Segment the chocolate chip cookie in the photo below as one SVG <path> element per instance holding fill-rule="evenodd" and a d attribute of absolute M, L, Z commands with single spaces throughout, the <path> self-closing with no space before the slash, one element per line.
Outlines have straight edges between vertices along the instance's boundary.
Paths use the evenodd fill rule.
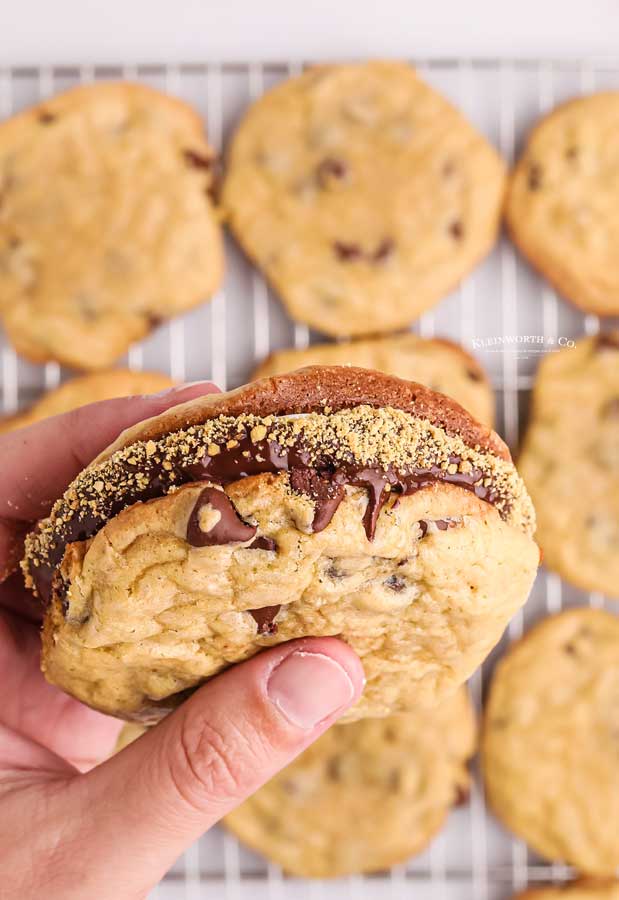
<path fill-rule="evenodd" d="M 619 900 L 619 881 L 597 881 L 584 880 L 559 886 L 557 885 L 528 890 L 518 895 L 514 900 Z"/>
<path fill-rule="evenodd" d="M 482 741 L 482 757 L 488 800 L 500 819 L 544 858 L 570 863 L 579 871 L 600 877 L 614 875 L 619 863 L 619 618 L 601 610 L 581 607 L 546 619 L 510 650 L 498 666 L 492 682 L 486 708 Z"/>
<path fill-rule="evenodd" d="M 419 78 L 414 69 L 402 62 L 375 62 L 314 67 L 272 89 L 251 107 L 233 139 L 222 197 L 224 213 L 240 244 L 266 275 L 293 317 L 331 335 L 356 335 L 390 331 L 401 328 L 448 293 L 490 249 L 496 239 L 504 191 L 504 166 L 494 149 L 448 101 Z"/>
<path fill-rule="evenodd" d="M 511 178 L 506 212 L 509 229 L 514 240 L 524 254 L 555 286 L 566 298 L 584 310 L 604 315 L 619 315 L 619 160 L 619 91 L 596 94 L 577 99 L 560 106 L 535 127 Z"/>
<path fill-rule="evenodd" d="M 154 721 L 181 701 L 187 692 L 229 665 L 278 642 L 309 635 L 340 635 L 362 656 L 368 686 L 349 718 L 387 714 L 437 702 L 462 684 L 498 640 L 509 618 L 525 601 L 538 565 L 532 505 L 501 439 L 448 398 L 415 383 L 353 367 L 309 367 L 293 373 L 266 378 L 229 393 L 208 396 L 174 408 L 131 429 L 81 473 L 27 540 L 24 575 L 48 606 L 43 636 L 43 668 L 49 680 L 96 708 L 130 719 Z"/>
<path fill-rule="evenodd" d="M 173 381 L 162 373 L 146 371 L 136 371 L 119 369 L 75 377 L 43 395 L 36 403 L 27 410 L 0 420 L 0 433 L 26 427 L 48 417 L 58 415 L 87 404 L 103 400 L 132 395 L 154 393 L 173 386 Z"/>
<path fill-rule="evenodd" d="M 303 350 L 280 350 L 271 354 L 256 370 L 254 378 L 283 373 L 307 365 L 352 365 L 385 372 L 419 382 L 454 399 L 482 423 L 492 425 L 494 417 L 494 395 L 487 375 L 476 359 L 457 344 L 445 339 L 425 339 L 409 332 L 392 336 L 313 345 Z"/>
<path fill-rule="evenodd" d="M 475 749 L 475 718 L 466 690 L 462 688 L 435 709 L 379 719 L 368 719 L 352 724 L 334 727 L 248 800 L 224 819 L 224 824 L 244 842 L 292 874 L 304 877 L 330 878 L 352 873 L 379 871 L 419 853 L 439 831 L 450 808 L 467 797 L 470 780 L 467 764 Z"/>
<path fill-rule="evenodd" d="M 199 114 L 182 102 L 139 84 L 102 83 L 69 90 L 0 124 L 0 317 L 15 348 L 34 361 L 56 360 L 76 368 L 95 370 L 108 366 L 162 320 L 183 312 L 212 296 L 222 278 L 223 254 L 220 230 L 208 193 L 212 182 L 214 154 L 205 139 Z"/>
<path fill-rule="evenodd" d="M 545 564 L 582 589 L 619 596 L 619 331 L 580 340 L 575 346 L 547 356 L 540 366 L 534 390 L 532 416 L 519 463 L 519 467 L 535 504 L 538 523 L 537 538 L 544 552 Z"/>

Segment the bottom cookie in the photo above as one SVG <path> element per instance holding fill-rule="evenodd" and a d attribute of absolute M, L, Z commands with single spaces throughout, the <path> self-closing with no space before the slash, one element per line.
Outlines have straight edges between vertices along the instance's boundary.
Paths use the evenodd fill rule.
<path fill-rule="evenodd" d="M 475 751 L 476 735 L 475 717 L 465 688 L 435 709 L 378 719 L 370 719 L 334 727 L 223 821 L 242 841 L 295 876 L 324 878 L 383 870 L 420 852 L 439 830 L 450 808 L 467 796 L 470 778 L 466 764 Z"/>

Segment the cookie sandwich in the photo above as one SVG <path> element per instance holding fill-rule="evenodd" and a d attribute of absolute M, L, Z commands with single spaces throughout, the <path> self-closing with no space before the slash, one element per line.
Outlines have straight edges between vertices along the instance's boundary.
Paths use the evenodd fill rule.
<path fill-rule="evenodd" d="M 310 367 L 291 373 L 261 380 L 231 392 L 199 398 L 130 428 L 79 475 L 27 539 L 23 568 L 27 581 L 46 604 L 42 665 L 48 679 L 97 709 L 129 719 L 154 722 L 210 676 L 274 643 L 309 635 L 340 635 L 361 655 L 367 678 L 366 692 L 347 717 L 381 716 L 421 705 L 434 705 L 461 685 L 497 642 L 508 620 L 527 598 L 538 564 L 533 507 L 503 441 L 454 402 L 418 384 L 368 370 L 339 367 Z"/>

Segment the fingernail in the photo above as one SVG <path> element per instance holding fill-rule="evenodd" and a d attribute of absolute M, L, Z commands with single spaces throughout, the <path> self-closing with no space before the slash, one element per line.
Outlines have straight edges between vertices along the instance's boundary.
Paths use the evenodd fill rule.
<path fill-rule="evenodd" d="M 354 685 L 346 670 L 335 660 L 323 654 L 297 650 L 288 655 L 271 673 L 267 686 L 267 696 L 291 724 L 305 730 L 312 729 L 329 716 L 349 706 L 355 695 Z"/>
<path fill-rule="evenodd" d="M 160 392 L 150 395 L 151 397 L 162 398 L 186 391 L 187 390 L 199 386 L 211 386 L 212 382 L 208 380 L 200 380 L 198 381 L 183 383 L 166 389 Z"/>

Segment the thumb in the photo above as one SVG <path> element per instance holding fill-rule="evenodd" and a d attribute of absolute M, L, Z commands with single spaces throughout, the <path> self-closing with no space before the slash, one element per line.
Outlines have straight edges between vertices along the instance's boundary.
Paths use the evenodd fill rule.
<path fill-rule="evenodd" d="M 105 893 L 96 897 L 138 896 L 156 884 L 181 853 L 207 829 L 280 770 L 334 722 L 360 695 L 364 681 L 360 660 L 346 644 L 334 638 L 315 638 L 291 642 L 264 652 L 245 663 L 232 668 L 199 690 L 166 720 L 111 759 L 78 780 L 74 787 L 86 793 L 81 799 L 88 807 L 89 852 L 100 858 L 88 860 L 94 874 L 105 870 Z M 84 841 L 84 817 L 79 838 Z"/>

